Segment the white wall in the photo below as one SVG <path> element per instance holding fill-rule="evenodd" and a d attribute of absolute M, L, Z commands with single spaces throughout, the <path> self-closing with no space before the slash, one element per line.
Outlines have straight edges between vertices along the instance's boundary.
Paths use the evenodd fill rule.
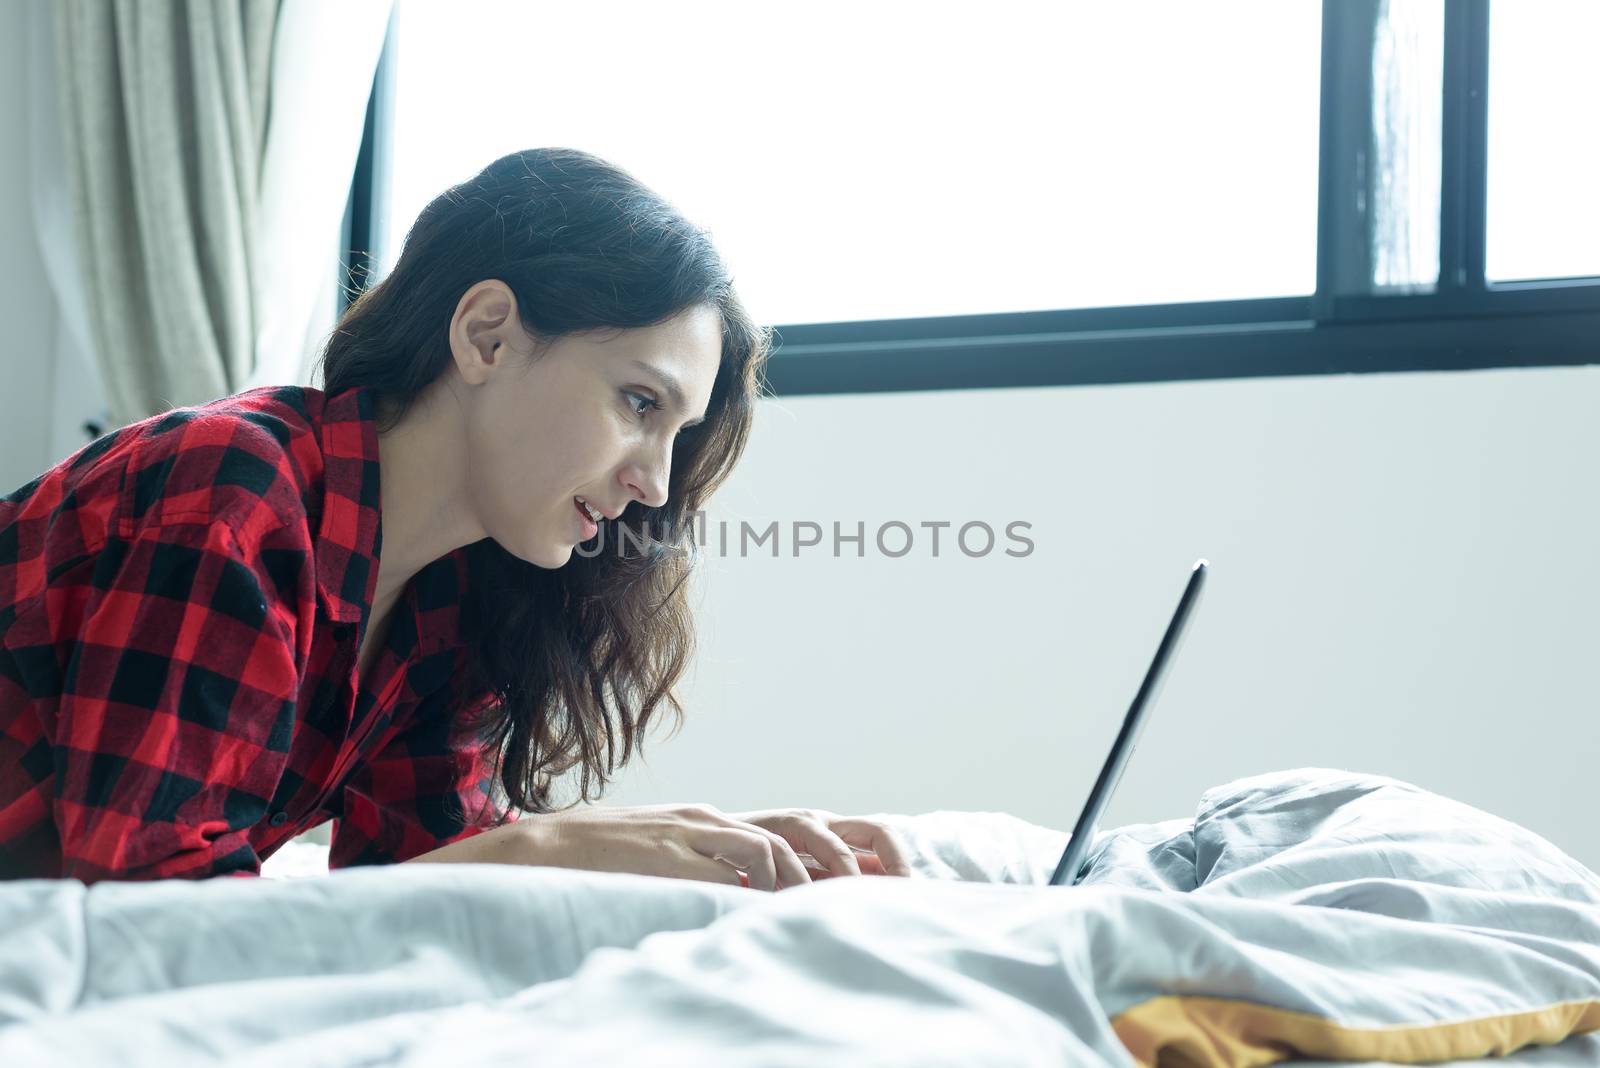
<path fill-rule="evenodd" d="M 711 510 L 711 521 L 843 524 L 936 521 L 1032 522 L 1029 557 L 932 555 L 923 542 L 901 559 L 840 557 L 826 544 L 794 556 L 786 528 L 782 557 L 714 557 L 700 589 L 704 640 L 681 733 L 656 737 L 643 765 L 625 771 L 607 803 L 704 800 L 729 810 L 800 804 L 845 812 L 1000 809 L 1049 826 L 1070 827 L 1197 558 L 1211 561 L 1207 593 L 1108 817 L 1110 825 L 1190 815 L 1202 790 L 1241 775 L 1307 765 L 1357 769 L 1403 778 L 1529 826 L 1597 869 L 1600 682 L 1594 670 L 1600 643 L 1600 512 L 1593 477 L 1600 446 L 1600 367 L 787 399 L 762 406 L 748 456 Z"/>
<path fill-rule="evenodd" d="M 713 506 L 712 521 L 842 524 L 937 521 L 1031 522 L 1032 555 L 966 558 L 945 541 L 936 560 L 923 537 L 904 559 L 833 557 L 827 545 L 778 559 L 713 556 L 698 589 L 703 635 L 683 730 L 626 771 L 606 803 L 703 800 L 729 810 L 797 804 L 853 812 L 994 808 L 1060 828 L 1073 819 L 1197 556 L 1213 565 L 1207 594 L 1108 819 L 1111 825 L 1188 815 L 1205 787 L 1269 769 L 1322 764 L 1405 778 L 1522 823 L 1600 869 L 1597 803 L 1600 619 L 1600 511 L 1594 483 L 1600 448 L 1600 367 L 791 399 L 763 404 L 748 457 Z M 97 406 L 92 381 L 66 357 L 29 219 L 23 35 L 0 33 L 0 315 L 7 328 L 0 363 L 0 484 L 11 490 L 81 443 L 73 422 Z M 0 0 L 0 26 L 18 23 L 23 0 Z"/>

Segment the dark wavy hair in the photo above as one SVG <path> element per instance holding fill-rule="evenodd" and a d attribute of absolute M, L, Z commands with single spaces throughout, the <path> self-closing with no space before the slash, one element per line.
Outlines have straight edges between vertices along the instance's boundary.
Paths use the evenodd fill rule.
<path fill-rule="evenodd" d="M 470 668 L 458 694 L 488 697 L 466 724 L 493 754 L 498 782 L 511 806 L 529 812 L 551 812 L 553 779 L 577 766 L 581 774 L 578 802 L 602 795 L 610 776 L 643 746 L 643 731 L 664 702 L 681 726 L 683 709 L 673 691 L 694 650 L 694 634 L 685 585 L 698 553 L 689 527 L 704 501 L 728 476 L 745 448 L 773 334 L 748 316 L 708 235 L 622 168 L 577 149 L 540 148 L 508 154 L 429 202 L 409 231 L 393 272 L 356 298 L 338 322 L 319 360 L 329 396 L 358 385 L 374 389 L 391 426 L 451 362 L 447 330 L 462 294 L 479 280 L 501 279 L 515 295 L 520 320 L 540 349 L 571 333 L 654 326 L 701 305 L 715 307 L 721 315 L 722 356 L 704 423 L 681 431 L 674 446 L 667 504 L 657 510 L 634 500 L 609 532 L 638 551 L 576 553 L 558 570 L 529 565 L 487 538 L 465 549 L 470 576 L 461 617 Z"/>

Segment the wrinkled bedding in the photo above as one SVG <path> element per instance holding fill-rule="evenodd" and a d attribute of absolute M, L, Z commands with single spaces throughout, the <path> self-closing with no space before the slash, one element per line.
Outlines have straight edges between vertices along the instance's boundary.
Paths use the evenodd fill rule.
<path fill-rule="evenodd" d="M 35 880 L 0 886 L 0 1065 L 193 1063 L 318 1066 L 537 1063 L 807 1065 L 1174 1065 L 1460 1063 L 1511 1052 L 1510 1063 L 1548 1068 L 1600 1064 L 1600 878 L 1527 829 L 1393 779 L 1326 769 L 1301 769 L 1239 780 L 1205 792 L 1192 816 L 1101 832 L 1082 886 L 1044 886 L 1068 835 L 999 813 L 879 814 L 908 844 L 917 877 L 832 879 L 774 893 L 679 880 L 545 868 L 439 864 L 357 869 L 306 878 L 117 884 Z"/>

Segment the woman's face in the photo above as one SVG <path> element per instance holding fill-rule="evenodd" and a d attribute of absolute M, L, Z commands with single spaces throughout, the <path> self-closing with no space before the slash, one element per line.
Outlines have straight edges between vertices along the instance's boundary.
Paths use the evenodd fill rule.
<path fill-rule="evenodd" d="M 651 508 L 666 504 L 675 435 L 704 418 L 721 358 L 721 316 L 714 306 L 699 306 L 657 327 L 593 332 L 559 339 L 533 360 L 534 343 L 514 313 L 515 299 L 502 282 L 484 281 L 464 295 L 449 333 L 461 382 L 474 388 L 459 390 L 466 404 L 466 495 L 485 532 L 515 556 L 541 567 L 557 568 L 565 565 L 576 545 L 594 536 L 597 529 L 579 511 L 579 496 L 604 517 L 615 518 L 636 499 Z M 617 537 L 608 532 L 606 551 L 615 551 Z"/>

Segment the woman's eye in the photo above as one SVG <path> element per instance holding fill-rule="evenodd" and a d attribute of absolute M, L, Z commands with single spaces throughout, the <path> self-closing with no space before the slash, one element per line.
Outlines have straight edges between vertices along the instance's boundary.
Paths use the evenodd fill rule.
<path fill-rule="evenodd" d="M 625 395 L 630 398 L 630 404 L 635 415 L 642 416 L 651 410 L 660 410 L 661 406 L 657 401 L 645 395 L 625 390 Z M 643 407 L 633 407 L 633 401 L 643 401 Z"/>

